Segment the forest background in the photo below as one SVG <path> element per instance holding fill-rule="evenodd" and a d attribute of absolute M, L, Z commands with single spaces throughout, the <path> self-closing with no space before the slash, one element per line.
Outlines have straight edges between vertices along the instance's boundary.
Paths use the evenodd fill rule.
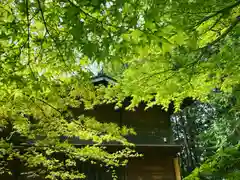
<path fill-rule="evenodd" d="M 56 178 L 67 179 L 84 178 L 85 175 L 76 169 L 78 162 L 85 161 L 97 162 L 111 170 L 115 179 L 114 171 L 115 167 L 124 166 L 128 158 L 138 156 L 133 147 L 123 136 L 134 131 L 125 127 L 121 128 L 113 124 L 102 124 L 92 119 L 82 117 L 76 118 L 68 111 L 68 107 L 77 107 L 81 101 L 87 108 L 91 108 L 95 105 L 108 102 L 115 102 L 116 106 L 120 106 L 125 97 L 132 97 L 131 105 L 127 109 L 132 109 L 142 101 L 146 102 L 148 106 L 161 105 L 166 109 L 170 103 L 174 102 L 176 113 L 171 117 L 176 141 L 185 145 L 181 154 L 181 161 L 182 173 L 185 179 L 240 179 L 240 123 L 239 118 L 240 96 L 239 91 L 240 71 L 240 0 L 207 0 L 181 0 L 177 1 L 169 0 L 158 1 L 153 0 L 49 0 L 0 0 L 0 52 L 1 56 L 0 93 L 0 131 L 1 135 L 0 146 L 0 173 L 10 173 L 9 160 L 18 158 L 28 169 L 24 176 L 41 176 L 52 179 Z M 81 148 L 76 148 L 66 141 L 60 141 L 58 136 L 77 137 L 93 140 L 96 144 L 100 144 L 104 141 L 118 141 L 127 147 L 119 152 L 109 153 L 103 147 L 95 146 L 88 146 Z M 95 90 L 90 80 L 92 76 L 89 66 L 94 63 L 101 64 L 105 73 L 117 79 L 118 84 L 105 88 L 101 87 Z M 181 103 L 186 98 L 191 98 L 195 101 L 190 107 L 180 110 Z M 66 159 L 64 163 L 56 159 L 57 154 L 64 155 Z M 29 146 L 23 150 L 18 146 L 23 144 L 28 145 L 34 141 L 34 146 Z M 40 134 L 45 138 L 39 139 Z"/>

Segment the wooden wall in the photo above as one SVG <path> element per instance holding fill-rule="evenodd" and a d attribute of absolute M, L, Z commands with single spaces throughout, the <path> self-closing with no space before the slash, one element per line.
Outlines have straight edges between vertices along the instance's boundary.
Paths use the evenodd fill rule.
<path fill-rule="evenodd" d="M 175 180 L 174 168 L 173 163 L 173 158 L 169 156 L 165 157 L 159 158 L 146 158 L 142 160 L 132 160 L 129 164 L 127 170 L 127 180 Z"/>
<path fill-rule="evenodd" d="M 143 103 L 138 106 L 135 111 L 122 111 L 122 124 L 126 125 L 130 127 L 134 128 L 137 133 L 137 136 L 133 136 L 129 138 L 129 140 L 137 144 L 164 144 L 164 138 L 167 138 L 167 143 L 171 143 L 172 141 L 172 134 L 170 122 L 170 117 L 168 113 L 163 110 L 158 106 L 145 110 L 145 106 Z"/>
<path fill-rule="evenodd" d="M 165 152 L 159 149 L 152 147 L 154 148 L 150 148 L 146 149 L 145 147 L 145 152 L 144 157 L 130 160 L 126 170 L 126 176 L 125 180 L 176 180 L 175 174 L 174 163 L 174 155 L 169 153 L 170 152 Z"/>
<path fill-rule="evenodd" d="M 134 128 L 137 133 L 137 136 L 128 136 L 128 140 L 136 144 L 159 144 L 172 143 L 173 138 L 172 137 L 172 132 L 170 122 L 170 114 L 157 106 L 148 110 L 144 110 L 145 106 L 144 104 L 140 104 L 135 111 L 129 111 L 122 109 L 115 110 L 113 104 L 104 105 L 96 106 L 93 110 L 89 110 L 85 111 L 83 107 L 73 109 L 73 113 L 77 116 L 82 115 L 93 117 L 97 120 L 101 122 L 113 122 L 121 126 L 124 125 Z M 166 137 L 167 142 L 163 142 Z"/>

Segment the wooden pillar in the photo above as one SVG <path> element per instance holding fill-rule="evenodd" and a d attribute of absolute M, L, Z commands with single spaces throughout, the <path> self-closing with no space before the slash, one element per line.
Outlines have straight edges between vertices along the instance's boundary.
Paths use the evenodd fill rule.
<path fill-rule="evenodd" d="M 175 157 L 174 160 L 174 164 L 175 174 L 176 180 L 181 180 L 180 166 L 179 161 L 179 157 Z"/>

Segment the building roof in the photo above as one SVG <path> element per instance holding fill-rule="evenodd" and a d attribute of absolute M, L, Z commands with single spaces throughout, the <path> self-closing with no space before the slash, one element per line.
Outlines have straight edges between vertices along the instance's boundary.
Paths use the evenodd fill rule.
<path fill-rule="evenodd" d="M 115 84 L 117 81 L 113 78 L 112 78 L 109 76 L 105 74 L 101 73 L 96 76 L 92 78 L 92 81 L 94 85 L 98 85 L 103 84 L 101 85 Z"/>

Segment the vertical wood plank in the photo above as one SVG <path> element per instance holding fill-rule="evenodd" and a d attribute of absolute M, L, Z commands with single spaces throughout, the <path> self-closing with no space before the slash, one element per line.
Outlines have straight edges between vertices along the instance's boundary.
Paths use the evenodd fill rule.
<path fill-rule="evenodd" d="M 179 163 L 179 157 L 175 157 L 174 160 L 174 166 L 175 172 L 176 180 L 181 180 L 180 166 Z"/>

